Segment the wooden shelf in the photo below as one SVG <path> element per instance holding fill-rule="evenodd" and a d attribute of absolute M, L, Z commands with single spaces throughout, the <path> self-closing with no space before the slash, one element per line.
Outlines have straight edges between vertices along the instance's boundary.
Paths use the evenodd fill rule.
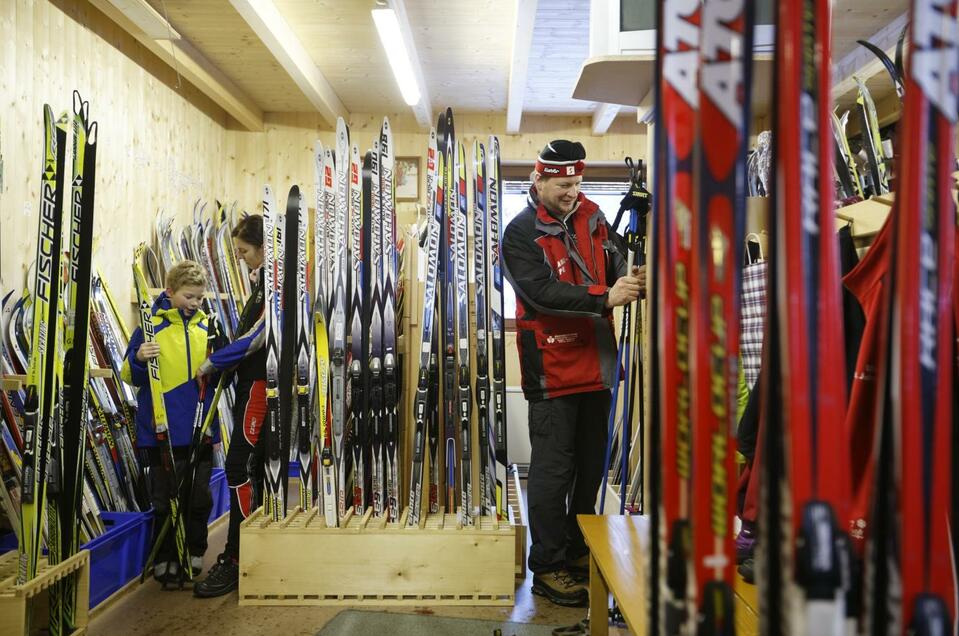
<path fill-rule="evenodd" d="M 639 55 L 614 55 L 591 57 L 584 62 L 571 97 L 578 99 L 638 107 L 642 111 L 653 107 L 653 84 L 655 72 L 655 56 L 651 54 Z M 768 88 L 772 86 L 773 61 L 769 53 L 756 54 L 753 72 L 753 86 L 752 101 L 753 117 L 768 114 L 770 96 Z"/>
<path fill-rule="evenodd" d="M 894 200 L 894 193 L 887 193 L 836 210 L 837 229 L 848 223 L 852 224 L 852 234 L 854 238 L 863 239 L 872 237 L 879 233 L 889 214 Z"/>
<path fill-rule="evenodd" d="M 589 58 L 584 62 L 574 88 L 572 98 L 631 106 L 640 106 L 652 88 L 655 69 L 655 56 L 651 55 L 628 56 L 624 55 L 612 55 Z"/>
<path fill-rule="evenodd" d="M 655 55 L 612 55 L 589 58 L 584 62 L 571 97 L 578 99 L 638 107 L 642 113 L 653 108 L 653 84 L 655 72 Z M 884 126 L 898 119 L 900 115 L 900 108 L 893 84 L 887 73 L 870 66 L 863 69 L 860 74 L 869 90 L 877 107 L 880 125 Z M 756 55 L 753 73 L 752 106 L 754 118 L 769 114 L 774 63 L 769 53 Z M 856 134 L 859 129 L 856 102 L 858 94 L 857 85 L 850 76 L 833 87 L 832 98 L 839 114 L 851 110 L 847 131 L 850 136 Z"/>
<path fill-rule="evenodd" d="M 0 377 L 0 385 L 2 385 L 2 390 L 7 391 L 14 391 L 20 389 L 25 383 L 27 378 L 25 374 L 7 374 Z M 109 368 L 90 367 L 89 372 L 90 377 L 108 378 L 113 376 L 113 370 Z"/>

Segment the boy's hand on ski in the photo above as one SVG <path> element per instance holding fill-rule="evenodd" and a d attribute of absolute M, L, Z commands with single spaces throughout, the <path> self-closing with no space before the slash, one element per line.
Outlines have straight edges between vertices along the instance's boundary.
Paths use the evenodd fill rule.
<path fill-rule="evenodd" d="M 606 302 L 606 306 L 609 308 L 625 305 L 638 299 L 640 294 L 641 288 L 640 279 L 634 275 L 627 275 L 618 279 L 613 286 L 609 289 Z"/>
<path fill-rule="evenodd" d="M 150 359 L 158 357 L 160 352 L 160 347 L 158 343 L 154 342 L 144 342 L 137 351 L 136 359 L 141 362 L 145 362 Z"/>

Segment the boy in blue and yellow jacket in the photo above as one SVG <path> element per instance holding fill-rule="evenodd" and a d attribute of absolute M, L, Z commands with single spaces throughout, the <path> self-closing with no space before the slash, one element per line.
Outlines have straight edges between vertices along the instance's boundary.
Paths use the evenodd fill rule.
<path fill-rule="evenodd" d="M 145 343 L 140 327 L 133 333 L 124 360 L 121 379 L 137 388 L 137 446 L 149 459 L 151 499 L 155 515 L 154 540 L 169 513 L 170 491 L 169 481 L 161 476 L 162 467 L 160 451 L 157 445 L 147 365 L 149 359 L 158 358 L 170 436 L 178 481 L 187 467 L 194 419 L 200 395 L 200 386 L 194 377 L 199 366 L 206 360 L 210 326 L 201 307 L 207 281 L 202 267 L 196 262 L 187 260 L 179 263 L 168 272 L 165 291 L 160 294 L 153 306 L 154 343 Z M 212 464 L 212 445 L 220 438 L 215 422 L 202 442 L 188 511 L 183 518 L 193 574 L 199 573 L 207 546 L 207 523 L 213 505 L 209 487 Z M 168 532 L 155 560 L 154 577 L 162 583 L 178 579 L 178 561 L 173 532 Z M 211 406 L 213 388 L 205 392 L 204 417 Z"/>

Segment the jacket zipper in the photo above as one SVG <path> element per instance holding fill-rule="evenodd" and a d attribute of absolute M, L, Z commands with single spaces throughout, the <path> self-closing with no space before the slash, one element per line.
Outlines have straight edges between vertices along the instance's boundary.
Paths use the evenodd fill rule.
<path fill-rule="evenodd" d="M 192 377 L 191 369 L 192 370 L 190 345 L 189 324 L 189 320 L 185 321 L 183 320 L 184 316 L 180 311 L 180 316 L 184 326 L 184 332 L 186 343 L 187 376 L 187 380 L 188 382 Z"/>

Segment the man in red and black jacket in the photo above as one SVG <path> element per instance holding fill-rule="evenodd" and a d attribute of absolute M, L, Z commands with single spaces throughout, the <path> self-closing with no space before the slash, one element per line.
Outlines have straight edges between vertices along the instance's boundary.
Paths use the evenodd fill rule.
<path fill-rule="evenodd" d="M 636 300 L 644 288 L 644 275 L 639 267 L 628 275 L 624 241 L 609 227 L 601 209 L 579 192 L 586 153 L 581 143 L 558 139 L 546 145 L 537 160 L 527 205 L 504 230 L 503 247 L 504 271 L 517 296 L 516 320 L 523 392 L 528 401 L 531 456 L 528 483 L 528 509 L 532 543 L 528 564 L 534 574 L 533 591 L 560 605 L 585 606 L 589 598 L 582 581 L 588 574 L 588 551 L 576 521 L 576 514 L 593 514 L 601 478 L 607 437 L 607 421 L 616 366 L 616 343 L 611 309 Z"/>

